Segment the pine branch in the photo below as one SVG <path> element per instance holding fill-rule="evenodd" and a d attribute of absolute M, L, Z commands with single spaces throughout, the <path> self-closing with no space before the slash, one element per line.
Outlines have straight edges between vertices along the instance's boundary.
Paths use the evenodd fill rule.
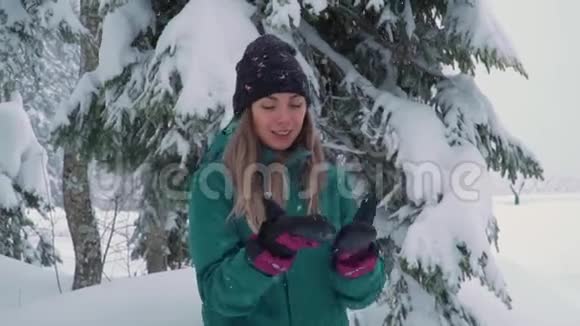
<path fill-rule="evenodd" d="M 342 72 L 349 84 L 353 84 L 369 98 L 372 99 L 376 99 L 381 93 L 369 80 L 359 73 L 349 60 L 332 49 L 332 47 L 321 38 L 311 25 L 303 21 L 298 29 L 300 33 L 309 44 L 331 59 L 331 62 L 335 64 Z"/>

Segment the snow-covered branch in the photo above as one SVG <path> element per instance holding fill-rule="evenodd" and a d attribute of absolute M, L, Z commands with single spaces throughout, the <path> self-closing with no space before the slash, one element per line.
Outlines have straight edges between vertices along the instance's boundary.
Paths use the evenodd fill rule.
<path fill-rule="evenodd" d="M 319 51 L 325 54 L 343 73 L 345 75 L 344 82 L 351 87 L 355 86 L 363 92 L 367 96 L 372 99 L 377 98 L 381 92 L 366 78 L 360 74 L 351 62 L 343 56 L 332 49 L 332 47 L 319 36 L 315 29 L 303 20 L 299 28 L 301 34 L 309 44 L 314 47 Z"/>
<path fill-rule="evenodd" d="M 172 19 L 163 31 L 157 43 L 154 56 L 149 65 L 147 76 L 154 75 L 147 82 L 145 95 L 153 104 L 162 101 L 166 95 L 177 98 L 175 104 L 174 111 L 177 116 L 190 117 L 204 117 L 210 109 L 222 106 L 230 113 L 231 102 L 230 98 L 235 86 L 235 65 L 240 58 L 246 45 L 258 35 L 257 30 L 250 21 L 251 7 L 242 2 L 218 0 L 211 1 L 202 0 L 188 3 L 179 14 Z M 179 78 L 182 85 L 181 89 L 175 88 L 175 78 Z M 235 29 L 229 28 L 236 25 Z"/>
<path fill-rule="evenodd" d="M 508 66 L 513 67 L 527 77 L 527 75 L 515 50 L 511 41 L 496 18 L 494 13 L 488 0 L 448 0 L 446 14 L 443 20 L 443 24 L 446 28 L 447 35 L 450 37 L 458 36 L 461 40 L 466 48 L 470 48 L 486 65 L 491 61 L 497 58 L 499 67 Z"/>
<path fill-rule="evenodd" d="M 18 93 L 14 93 L 10 102 L 0 103 L 0 186 L 4 191 L 0 192 L 0 207 L 10 208 L 17 204 L 14 200 L 17 196 L 12 188 L 13 183 L 19 186 L 24 190 L 46 199 L 48 198 L 46 178 L 48 174 L 46 170 L 47 158 L 47 153 L 37 140 L 28 116 L 23 107 L 22 98 Z"/>
<path fill-rule="evenodd" d="M 490 100 L 480 90 L 471 76 L 460 74 L 440 82 L 437 86 L 438 91 L 433 102 L 442 109 L 442 118 L 448 129 L 450 140 L 460 141 L 465 140 L 480 148 L 486 159 L 491 162 L 492 168 L 497 169 L 500 165 L 499 161 L 512 162 L 539 162 L 538 157 L 518 139 L 509 133 L 500 121 Z M 517 172 L 521 172 L 525 177 L 541 175 L 542 169 L 536 164 L 524 164 L 506 167 L 511 180 L 516 177 Z"/>

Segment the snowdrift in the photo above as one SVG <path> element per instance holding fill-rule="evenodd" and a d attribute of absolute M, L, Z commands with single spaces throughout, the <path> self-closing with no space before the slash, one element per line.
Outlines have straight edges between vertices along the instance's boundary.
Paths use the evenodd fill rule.
<path fill-rule="evenodd" d="M 512 206 L 510 198 L 501 198 L 496 200 L 500 226 L 502 233 L 497 261 L 505 276 L 508 290 L 512 298 L 513 310 L 509 311 L 494 296 L 475 281 L 464 286 L 460 293 L 460 300 L 490 326 L 580 326 L 580 265 L 574 255 L 580 245 L 576 232 L 580 226 L 576 213 L 580 208 L 580 197 L 559 196 L 546 198 L 526 197 L 520 206 Z M 0 314 L 2 318 L 1 326 L 75 326 L 82 323 L 88 326 L 164 325 L 181 326 L 201 326 L 200 303 L 194 271 L 190 268 L 182 270 L 132 278 L 115 278 L 112 282 L 78 291 L 59 294 L 53 270 L 40 268 L 0 256 Z M 372 306 L 367 309 L 355 312 L 361 322 L 359 326 L 381 326 L 385 307 Z M 62 277 L 63 289 L 70 289 L 72 277 Z"/>
<path fill-rule="evenodd" d="M 33 326 L 40 324 L 44 326 L 75 326 L 81 323 L 86 326 L 122 326 L 127 325 L 152 326 L 162 325 L 183 326 L 203 326 L 201 319 L 201 303 L 197 290 L 194 272 L 192 268 L 127 279 L 120 279 L 102 285 L 63 294 L 57 295 L 53 277 L 44 270 L 7 259 L 2 259 L 0 277 L 3 281 L 0 301 L 5 307 L 14 308 L 3 312 L 3 325 Z M 508 281 L 513 299 L 514 310 L 509 311 L 490 293 L 486 293 L 477 283 L 467 284 L 461 292 L 459 298 L 489 325 L 498 326 L 575 326 L 580 325 L 580 316 L 577 312 L 579 307 L 566 300 L 548 286 L 547 281 L 533 276 L 512 262 L 499 259 Z M 356 312 L 363 326 L 372 326 L 381 325 L 384 308 L 374 306 Z M 14 302 L 14 296 L 4 290 L 8 283 L 12 293 L 17 293 L 18 285 L 26 281 L 26 287 L 23 293 L 28 293 L 27 302 L 18 309 Z M 36 278 L 34 283 L 27 282 Z M 46 295 L 44 299 L 37 298 Z"/>
<path fill-rule="evenodd" d="M 2 325 L 11 326 L 41 325 L 46 326 L 77 326 L 81 324 L 85 326 L 106 326 L 127 325 L 152 326 L 166 325 L 179 326 L 204 326 L 201 322 L 200 300 L 197 294 L 196 282 L 193 268 L 176 271 L 156 274 L 134 278 L 121 279 L 98 286 L 83 289 L 71 292 L 58 296 L 51 296 L 41 301 L 36 301 L 30 304 L 3 314 Z"/>
<path fill-rule="evenodd" d="M 42 300 L 59 294 L 60 292 L 58 288 L 55 271 L 28 264 L 0 255 L 0 311 L 15 309 L 32 303 L 38 300 Z M 72 277 L 68 276 L 60 276 L 62 291 L 68 291 L 72 286 Z"/>

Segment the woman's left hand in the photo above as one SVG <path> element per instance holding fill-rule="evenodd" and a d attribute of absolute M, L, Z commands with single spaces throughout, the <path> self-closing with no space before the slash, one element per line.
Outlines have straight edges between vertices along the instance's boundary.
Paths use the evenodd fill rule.
<path fill-rule="evenodd" d="M 334 258 L 333 263 L 336 270 L 342 275 L 348 278 L 357 278 L 373 270 L 377 262 L 379 254 L 378 247 L 375 241 L 377 236 L 377 232 L 373 225 L 373 223 L 376 213 L 376 207 L 378 202 L 375 196 L 371 194 L 364 199 L 354 217 L 352 223 L 345 225 L 339 232 L 334 242 L 333 247 Z"/>

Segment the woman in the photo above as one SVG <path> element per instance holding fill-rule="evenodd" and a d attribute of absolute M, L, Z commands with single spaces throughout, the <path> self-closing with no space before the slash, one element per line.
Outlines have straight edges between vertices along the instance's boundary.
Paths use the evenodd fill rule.
<path fill-rule="evenodd" d="M 192 260 L 196 271 L 199 293 L 203 303 L 202 312 L 204 325 L 211 326 L 269 326 L 310 325 L 339 326 L 349 325 L 345 309 L 358 309 L 368 306 L 377 298 L 386 281 L 384 261 L 375 244 L 376 231 L 372 226 L 376 201 L 369 201 L 359 209 L 341 181 L 341 174 L 335 166 L 325 165 L 321 143 L 308 110 L 310 102 L 307 79 L 295 57 L 296 49 L 272 35 L 264 35 L 249 44 L 236 68 L 237 74 L 233 122 L 216 136 L 201 165 L 192 178 L 190 205 L 190 240 Z"/>

